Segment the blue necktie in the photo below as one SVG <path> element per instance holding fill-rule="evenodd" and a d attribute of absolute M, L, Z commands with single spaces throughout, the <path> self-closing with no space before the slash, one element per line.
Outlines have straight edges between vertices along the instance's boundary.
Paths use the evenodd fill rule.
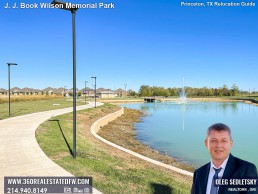
<path fill-rule="evenodd" d="M 214 174 L 211 186 L 210 194 L 217 194 L 218 190 L 218 186 L 215 185 L 215 180 L 218 179 L 218 175 L 220 171 L 222 168 L 216 169 L 217 168 L 213 168 L 215 171 L 215 176 Z"/>

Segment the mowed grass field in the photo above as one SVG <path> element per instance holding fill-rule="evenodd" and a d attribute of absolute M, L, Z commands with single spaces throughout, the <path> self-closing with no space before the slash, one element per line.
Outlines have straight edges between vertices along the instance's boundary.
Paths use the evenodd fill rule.
<path fill-rule="evenodd" d="M 59 165 L 71 173 L 76 176 L 93 176 L 93 186 L 104 193 L 113 194 L 132 194 L 136 193 L 145 194 L 189 194 L 192 181 L 192 177 L 185 176 L 155 165 L 137 158 L 117 149 L 105 144 L 94 137 L 90 132 L 91 125 L 98 119 L 108 114 L 116 111 L 120 109 L 118 106 L 106 104 L 95 109 L 95 108 L 85 110 L 77 112 L 77 158 L 73 160 L 72 153 L 73 146 L 72 142 L 73 138 L 72 121 L 72 113 L 70 113 L 54 117 L 40 125 L 36 132 L 36 138 L 41 148 L 46 154 L 50 158 Z"/>
<path fill-rule="evenodd" d="M 50 110 L 58 109 L 70 107 L 73 105 L 72 98 L 65 98 L 61 96 L 52 96 L 41 95 L 37 96 L 12 96 L 11 101 L 11 117 L 19 116 L 21 115 Z M 4 119 L 9 118 L 9 114 L 8 111 L 9 107 L 8 98 L 7 96 L 0 96 L 0 120 Z M 83 101 L 79 101 L 78 100 L 77 105 L 83 105 L 86 103 Z"/>

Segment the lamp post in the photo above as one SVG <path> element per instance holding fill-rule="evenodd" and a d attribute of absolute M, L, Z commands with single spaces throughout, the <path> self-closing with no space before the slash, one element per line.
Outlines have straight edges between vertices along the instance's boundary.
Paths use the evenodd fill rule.
<path fill-rule="evenodd" d="M 95 89 L 94 93 L 95 103 L 95 107 L 96 109 L 96 77 L 90 77 L 94 79 L 95 79 L 95 82 L 94 89 L 95 87 L 94 91 Z"/>
<path fill-rule="evenodd" d="M 86 93 L 87 95 L 86 88 L 86 83 L 87 83 L 89 82 L 85 81 L 85 105 L 86 103 Z"/>
<path fill-rule="evenodd" d="M 64 86 L 64 91 L 63 95 L 65 98 L 65 90 L 67 86 Z"/>
<path fill-rule="evenodd" d="M 9 95 L 8 93 L 9 97 L 9 102 L 8 100 L 9 104 L 9 110 L 8 108 L 9 112 L 9 116 L 11 116 L 11 112 L 10 107 L 11 107 L 10 96 L 10 91 L 11 93 L 10 88 L 10 66 L 13 65 L 18 65 L 15 63 L 7 63 L 8 67 L 8 83 Z"/>
<path fill-rule="evenodd" d="M 125 98 L 127 98 L 127 91 L 126 90 L 127 84 L 124 84 L 125 88 Z"/>
<path fill-rule="evenodd" d="M 61 9 L 69 11 L 72 13 L 72 34 L 73 52 L 73 157 L 76 158 L 76 36 L 75 25 L 75 21 L 76 11 L 79 9 L 74 5 L 69 7 L 71 7 L 72 8 L 67 8 L 65 2 L 62 2 L 58 0 L 54 0 L 51 4 L 52 4 Z M 56 6 L 57 5 L 59 6 Z"/>

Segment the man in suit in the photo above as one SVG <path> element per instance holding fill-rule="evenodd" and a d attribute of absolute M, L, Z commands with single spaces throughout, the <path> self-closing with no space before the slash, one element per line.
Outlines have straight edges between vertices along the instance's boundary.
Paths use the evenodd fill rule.
<path fill-rule="evenodd" d="M 258 194 L 258 188 L 252 187 L 257 189 L 249 192 L 238 191 L 230 189 L 235 187 L 218 186 L 214 185 L 214 179 L 220 178 L 235 179 L 257 179 L 258 177 L 257 170 L 255 165 L 249 162 L 237 158 L 230 154 L 230 152 L 233 142 L 231 135 L 231 129 L 226 125 L 221 123 L 217 123 L 212 125 L 207 129 L 207 133 L 205 141 L 205 144 L 211 156 L 211 160 L 212 161 L 201 167 L 194 172 L 193 183 L 192 187 L 191 194 L 235 194 L 242 193 Z M 240 188 L 240 186 L 236 188 Z"/>

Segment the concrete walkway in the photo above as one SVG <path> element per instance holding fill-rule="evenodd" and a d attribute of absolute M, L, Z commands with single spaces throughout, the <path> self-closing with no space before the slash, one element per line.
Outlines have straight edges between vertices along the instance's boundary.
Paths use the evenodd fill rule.
<path fill-rule="evenodd" d="M 41 149 L 38 144 L 35 137 L 35 131 L 40 124 L 46 120 L 52 117 L 63 114 L 68 113 L 73 111 L 71 106 L 71 108 L 67 108 L 36 113 L 15 117 L 3 120 L 0 120 L 0 194 L 4 194 L 4 176 L 74 176 L 49 159 Z M 77 110 L 81 110 L 93 107 L 95 103 L 90 103 L 89 105 L 79 106 L 78 105 Z M 99 194 L 100 192 L 93 188 L 93 193 Z M 99 103 L 96 105 L 100 105 L 103 103 Z"/>
<path fill-rule="evenodd" d="M 193 177 L 193 173 L 176 167 L 169 165 L 153 159 L 147 157 L 137 153 L 125 148 L 120 146 L 105 139 L 98 135 L 97 134 L 101 127 L 104 126 L 115 119 L 125 113 L 123 107 L 122 109 L 118 111 L 105 116 L 106 117 L 103 117 L 94 122 L 90 129 L 91 133 L 98 139 L 105 143 L 118 149 L 132 155 L 141 159 L 157 165 L 174 171 L 181 174 Z"/>

